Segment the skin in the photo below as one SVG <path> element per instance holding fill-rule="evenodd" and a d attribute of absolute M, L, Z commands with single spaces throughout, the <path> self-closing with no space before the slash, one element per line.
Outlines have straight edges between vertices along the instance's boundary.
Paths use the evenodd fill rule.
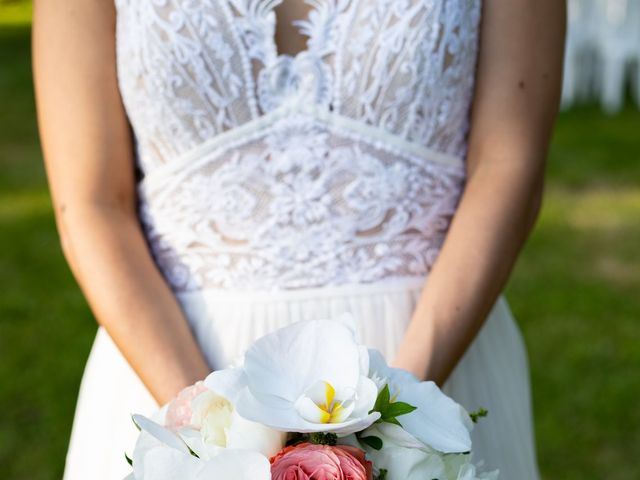
<path fill-rule="evenodd" d="M 33 54 L 34 77 L 40 133 L 58 229 L 64 254 L 98 321 L 107 331 L 157 401 L 162 404 L 170 400 L 182 388 L 204 378 L 210 372 L 175 298 L 154 264 L 136 216 L 132 140 L 116 81 L 114 41 L 115 15 L 113 2 L 97 0 L 34 1 Z"/>
<path fill-rule="evenodd" d="M 275 38 L 278 54 L 286 54 L 294 56 L 298 52 L 307 48 L 307 38 L 299 34 L 299 27 L 291 23 L 299 19 L 307 19 L 311 8 L 306 2 L 298 0 L 284 0 L 273 9 L 277 19 L 276 24 Z"/>
<path fill-rule="evenodd" d="M 137 218 L 132 137 L 117 85 L 115 66 L 115 13 L 113 3 L 96 0 L 34 1 L 33 54 L 34 77 L 40 134 L 63 252 L 96 317 L 160 405 L 172 399 L 179 390 L 205 377 L 210 370 L 170 289 L 153 262 Z M 468 163 L 468 180 L 461 203 L 440 256 L 433 269 L 394 363 L 422 377 L 444 382 L 474 338 L 505 283 L 517 255 L 536 218 L 541 202 L 543 171 L 553 121 L 558 107 L 564 22 L 564 2 L 557 0 L 485 0 L 476 95 L 473 110 Z M 309 10 L 293 0 L 286 0 L 277 8 L 278 30 L 275 34 L 279 52 L 293 54 L 305 47 L 305 42 L 289 24 L 294 18 L 304 18 Z"/>
<path fill-rule="evenodd" d="M 443 385 L 477 334 L 505 284 L 516 259 L 537 218 L 541 206 L 544 168 L 554 121 L 559 105 L 566 17 L 565 2 L 558 0 L 484 0 L 476 88 L 473 105 L 467 162 L 467 184 L 443 247 L 425 286 L 393 365 L 410 371 L 420 377 Z"/>

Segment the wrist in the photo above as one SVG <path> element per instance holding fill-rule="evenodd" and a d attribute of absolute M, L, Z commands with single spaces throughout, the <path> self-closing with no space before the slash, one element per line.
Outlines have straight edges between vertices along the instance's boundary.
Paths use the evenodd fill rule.
<path fill-rule="evenodd" d="M 396 368 L 401 368 L 408 371 L 414 375 L 420 380 L 425 380 L 430 379 L 434 350 L 434 336 L 431 322 L 421 319 L 414 318 L 407 328 L 404 337 L 394 358 L 391 365 Z"/>

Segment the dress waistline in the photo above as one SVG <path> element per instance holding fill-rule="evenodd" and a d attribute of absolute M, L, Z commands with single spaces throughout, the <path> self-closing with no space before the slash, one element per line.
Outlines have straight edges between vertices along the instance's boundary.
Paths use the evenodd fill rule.
<path fill-rule="evenodd" d="M 295 289 L 256 290 L 220 289 L 209 288 L 195 291 L 177 292 L 176 296 L 180 302 L 190 303 L 190 301 L 205 300 L 209 302 L 239 303 L 243 302 L 260 303 L 268 303 L 282 301 L 296 301 L 313 300 L 325 298 L 351 296 L 362 296 L 405 292 L 410 291 L 421 291 L 426 281 L 426 277 L 417 276 L 413 277 L 392 278 L 372 283 L 364 283 L 333 285 L 322 287 Z"/>

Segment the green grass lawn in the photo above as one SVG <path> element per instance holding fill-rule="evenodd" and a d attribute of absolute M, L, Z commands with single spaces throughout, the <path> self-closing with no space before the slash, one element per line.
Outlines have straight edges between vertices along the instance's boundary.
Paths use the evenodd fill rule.
<path fill-rule="evenodd" d="M 640 229 L 640 113 L 630 107 L 617 117 L 605 117 L 593 108 L 582 108 L 561 115 L 552 148 L 547 194 L 540 220 L 517 266 L 507 291 L 514 312 L 523 328 L 530 355 L 534 393 L 537 439 L 542 470 L 547 479 L 640 479 L 640 465 L 628 460 L 640 456 L 640 413 L 635 406 L 640 389 Z"/>
<path fill-rule="evenodd" d="M 640 479 L 640 411 L 637 407 L 640 390 L 640 129 L 640 113 L 631 106 L 615 117 L 606 117 L 593 107 L 582 107 L 560 116 L 551 154 L 546 201 L 540 219 L 509 284 L 507 295 L 523 330 L 530 353 L 540 465 L 545 479 L 564 480 L 627 480 Z M 63 260 L 57 238 L 40 155 L 34 117 L 34 105 L 30 79 L 28 10 L 23 3 L 0 1 L 0 477 L 7 480 L 40 480 L 60 478 L 80 376 L 96 327 L 88 309 Z"/>

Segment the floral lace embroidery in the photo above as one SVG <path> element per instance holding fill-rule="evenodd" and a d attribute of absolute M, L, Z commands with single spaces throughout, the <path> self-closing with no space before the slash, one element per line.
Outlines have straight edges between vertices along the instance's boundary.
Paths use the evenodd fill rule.
<path fill-rule="evenodd" d="M 138 163 L 145 177 L 139 186 L 141 219 L 157 262 L 176 292 L 207 288 L 295 288 L 379 281 L 388 277 L 425 275 L 433 263 L 445 236 L 463 186 L 469 106 L 472 97 L 480 6 L 480 0 L 307 0 L 313 7 L 308 17 L 296 23 L 308 39 L 308 48 L 294 56 L 276 54 L 274 10 L 280 0 L 116 0 L 118 72 L 123 100 L 135 133 Z M 370 129 L 337 128 L 339 122 L 325 121 L 297 106 L 310 105 Z M 212 149 L 203 147 L 216 137 L 226 140 Z M 415 145 L 424 155 L 391 144 Z M 240 128 L 250 133 L 231 140 L 231 133 Z M 449 164 L 433 161 L 437 155 L 452 159 Z M 267 126 L 259 121 L 269 114 L 276 114 Z"/>

